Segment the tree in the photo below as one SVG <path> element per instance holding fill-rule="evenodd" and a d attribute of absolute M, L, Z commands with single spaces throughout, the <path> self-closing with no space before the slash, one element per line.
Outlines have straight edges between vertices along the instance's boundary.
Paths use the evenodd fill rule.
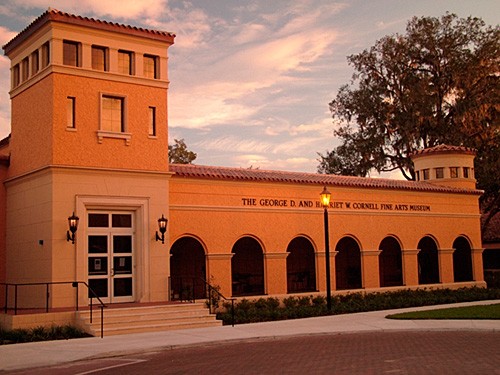
<path fill-rule="evenodd" d="M 197 154 L 193 152 L 188 150 L 186 145 L 184 139 L 174 139 L 175 145 L 169 145 L 168 148 L 169 163 L 186 164 L 190 164 L 197 158 Z"/>
<path fill-rule="evenodd" d="M 415 180 L 415 174 L 410 156 L 416 150 L 443 144 L 460 145 L 475 148 L 477 152 L 475 169 L 478 188 L 486 191 L 481 199 L 482 209 L 491 217 L 500 211 L 500 127 L 498 117 L 500 106 L 499 96 L 500 28 L 488 26 L 479 18 L 459 18 L 453 14 L 447 14 L 439 18 L 429 17 L 413 18 L 409 21 L 404 35 L 397 34 L 380 39 L 369 49 L 348 57 L 348 62 L 355 70 L 351 83 L 340 88 L 335 99 L 329 104 L 334 120 L 342 125 L 333 132 L 343 143 L 334 150 L 320 154 L 318 172 L 366 176 L 371 169 L 381 172 L 399 169 L 406 179 Z"/>

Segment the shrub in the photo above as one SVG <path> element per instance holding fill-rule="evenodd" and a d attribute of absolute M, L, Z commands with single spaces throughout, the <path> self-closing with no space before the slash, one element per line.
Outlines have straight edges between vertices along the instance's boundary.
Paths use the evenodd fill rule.
<path fill-rule="evenodd" d="M 425 289 L 409 290 L 402 290 L 387 292 L 365 293 L 359 292 L 332 296 L 332 312 L 327 311 L 325 296 L 302 296 L 298 297 L 292 296 L 283 299 L 282 303 L 276 298 L 260 298 L 256 300 L 250 300 L 244 299 L 235 304 L 235 324 L 287 319 L 292 319 L 333 314 L 340 314 L 401 308 L 482 300 L 495 299 L 500 299 L 500 289 L 488 289 L 473 287 L 454 290 L 448 289 L 441 289 L 431 290 Z M 218 319 L 222 319 L 225 324 L 231 324 L 231 303 L 224 303 L 224 311 L 218 313 Z"/>
<path fill-rule="evenodd" d="M 64 326 L 53 326 L 48 328 L 40 326 L 29 329 L 22 329 L 6 330 L 0 329 L 0 345 L 9 344 L 31 342 L 39 341 L 58 340 L 87 337 L 91 336 L 84 331 L 69 325 Z"/>

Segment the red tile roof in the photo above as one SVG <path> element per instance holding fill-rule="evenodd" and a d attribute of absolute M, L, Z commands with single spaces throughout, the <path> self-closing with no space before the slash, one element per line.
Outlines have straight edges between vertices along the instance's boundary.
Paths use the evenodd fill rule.
<path fill-rule="evenodd" d="M 472 148 L 461 146 L 454 146 L 442 144 L 436 146 L 416 151 L 410 155 L 412 158 L 421 156 L 422 155 L 426 155 L 440 153 L 462 153 L 475 155 L 477 151 Z"/>
<path fill-rule="evenodd" d="M 422 182 L 377 178 L 370 178 L 332 175 L 315 173 L 309 173 L 236 168 L 182 164 L 170 164 L 170 171 L 174 173 L 174 177 L 196 178 L 201 179 L 247 181 L 288 183 L 360 188 L 400 190 L 406 190 L 427 192 L 454 193 L 480 195 L 483 191 L 441 186 L 436 185 L 426 182 Z"/>
<path fill-rule="evenodd" d="M 84 26 L 127 34 L 145 37 L 152 39 L 160 40 L 173 43 L 175 34 L 168 32 L 146 29 L 132 26 L 75 15 L 67 13 L 51 8 L 37 18 L 8 43 L 3 46 L 6 55 L 14 48 L 24 41 L 34 30 L 38 29 L 46 23 L 50 21 L 54 21 L 76 25 Z"/>

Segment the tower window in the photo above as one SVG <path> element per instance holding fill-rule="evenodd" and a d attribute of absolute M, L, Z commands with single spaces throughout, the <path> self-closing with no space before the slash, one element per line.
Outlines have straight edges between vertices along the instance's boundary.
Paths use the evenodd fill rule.
<path fill-rule="evenodd" d="M 435 178 L 438 179 L 443 179 L 444 177 L 444 168 L 440 167 L 439 168 L 435 168 Z"/>
<path fill-rule="evenodd" d="M 63 41 L 63 63 L 64 65 L 73 66 L 77 67 L 80 66 L 79 55 L 79 44 L 78 42 L 68 41 Z"/>
<path fill-rule="evenodd" d="M 20 71 L 19 64 L 17 64 L 13 67 L 12 74 L 12 84 L 14 88 L 18 86 L 20 83 Z"/>
<path fill-rule="evenodd" d="M 133 63 L 132 65 L 133 58 L 133 54 L 132 52 L 120 50 L 119 52 L 118 50 L 118 72 L 123 74 L 132 75 L 133 73 Z"/>
<path fill-rule="evenodd" d="M 429 169 L 423 169 L 422 172 L 423 176 L 423 180 L 429 180 L 430 176 L 430 172 Z"/>
<path fill-rule="evenodd" d="M 416 171 L 416 181 L 420 181 L 420 171 Z"/>
<path fill-rule="evenodd" d="M 75 97 L 72 97 L 68 96 L 67 99 L 67 128 L 72 128 L 72 129 L 76 128 L 75 123 L 75 107 L 76 101 Z"/>
<path fill-rule="evenodd" d="M 148 78 L 154 78 L 154 79 L 158 78 L 158 70 L 157 66 L 158 58 L 157 56 L 149 55 L 144 55 L 143 67 L 144 69 L 143 75 Z"/>
<path fill-rule="evenodd" d="M 148 108 L 149 112 L 149 135 L 152 136 L 156 136 L 156 108 L 154 107 L 150 107 Z"/>
<path fill-rule="evenodd" d="M 120 133 L 125 131 L 124 116 L 124 97 L 118 97 L 110 96 L 102 95 L 101 112 L 101 130 Z"/>
<path fill-rule="evenodd" d="M 450 167 L 450 178 L 458 178 L 459 176 L 459 168 L 457 167 Z"/>
<path fill-rule="evenodd" d="M 37 50 L 31 54 L 31 75 L 35 75 L 39 70 L 39 51 Z"/>
<path fill-rule="evenodd" d="M 463 167 L 463 177 L 465 178 L 469 178 L 470 174 L 470 168 L 468 167 Z"/>
<path fill-rule="evenodd" d="M 50 46 L 49 42 L 46 42 L 46 43 L 42 45 L 41 52 L 41 67 L 42 69 L 49 65 L 50 57 Z"/>
<path fill-rule="evenodd" d="M 27 57 L 23 59 L 21 63 L 21 74 L 22 80 L 23 82 L 27 80 L 29 77 L 29 58 Z"/>
<path fill-rule="evenodd" d="M 96 46 L 92 46 L 92 69 L 97 70 L 103 71 L 107 71 L 108 70 L 107 61 L 107 48 L 105 47 Z"/>

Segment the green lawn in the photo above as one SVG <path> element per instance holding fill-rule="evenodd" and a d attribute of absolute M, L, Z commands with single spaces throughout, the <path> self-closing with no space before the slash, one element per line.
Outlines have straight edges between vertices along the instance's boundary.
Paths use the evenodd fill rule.
<path fill-rule="evenodd" d="M 410 312 L 394 314 L 386 316 L 386 318 L 393 319 L 486 319 L 493 320 L 500 319 L 500 304 L 494 304 L 490 305 L 484 305 L 441 309 Z"/>

